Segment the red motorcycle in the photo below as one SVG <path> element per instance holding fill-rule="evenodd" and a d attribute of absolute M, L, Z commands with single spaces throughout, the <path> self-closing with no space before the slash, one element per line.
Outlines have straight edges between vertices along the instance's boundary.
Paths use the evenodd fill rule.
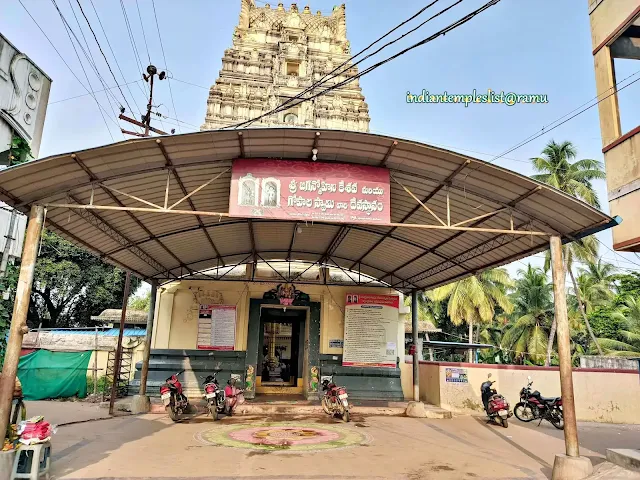
<path fill-rule="evenodd" d="M 485 411 L 490 420 L 501 424 L 504 428 L 508 428 L 508 418 L 514 414 L 509 411 L 510 406 L 507 400 L 494 389 L 491 387 L 496 381 L 490 381 L 491 375 L 489 372 L 487 381 L 483 382 L 481 386 L 481 395 Z"/>
<path fill-rule="evenodd" d="M 540 418 L 539 426 L 542 420 L 548 420 L 556 429 L 564 429 L 564 422 L 562 404 L 562 397 L 543 397 L 538 390 L 531 392 L 532 379 L 529 375 L 527 386 L 522 388 L 520 392 L 520 400 L 522 401 L 517 403 L 514 409 L 515 416 L 521 421 L 526 422 L 530 422 Z"/>
<path fill-rule="evenodd" d="M 322 398 L 322 407 L 326 414 L 334 416 L 339 416 L 346 422 L 350 422 L 350 416 L 348 398 L 346 387 L 336 385 L 333 381 L 333 377 L 330 379 L 325 379 L 322 383 L 324 394 Z"/>
<path fill-rule="evenodd" d="M 175 422 L 179 421 L 182 414 L 186 412 L 189 406 L 188 398 L 183 393 L 183 388 L 177 377 L 185 371 L 183 370 L 166 379 L 164 384 L 160 388 L 161 399 L 170 418 Z"/>

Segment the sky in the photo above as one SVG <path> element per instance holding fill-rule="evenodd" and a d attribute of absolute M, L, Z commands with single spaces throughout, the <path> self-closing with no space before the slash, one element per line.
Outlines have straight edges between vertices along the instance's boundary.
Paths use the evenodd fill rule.
<path fill-rule="evenodd" d="M 533 174 L 528 158 L 538 155 L 549 140 L 570 141 L 578 148 L 578 158 L 603 159 L 597 106 L 499 159 L 494 158 L 596 97 L 596 92 L 587 2 L 568 0 L 504 0 L 455 30 L 396 59 L 361 78 L 360 82 L 370 110 L 372 132 L 423 142 L 486 160 L 526 175 Z M 120 103 L 124 94 L 138 119 L 146 102 L 140 70 L 151 62 L 174 79 L 155 83 L 154 102 L 165 118 L 158 127 L 183 133 L 197 130 L 204 120 L 208 90 L 218 76 L 224 50 L 231 46 L 232 32 L 238 21 L 241 0 L 154 0 L 79 0 L 101 44 L 116 79 L 110 73 L 75 0 L 55 0 L 59 8 L 82 43 L 84 35 L 103 82 L 111 88 L 118 83 L 133 83 L 111 91 Z M 18 0 L 4 0 L 0 31 L 53 79 L 40 153 L 40 157 L 121 141 L 114 98 L 103 93 L 94 94 L 109 114 L 100 111 L 95 101 L 79 83 L 89 84 L 52 0 L 21 0 L 72 70 L 73 75 Z M 395 1 L 350 0 L 346 1 L 347 33 L 354 54 L 428 3 L 412 0 Z M 406 92 L 419 93 L 424 89 L 432 93 L 470 93 L 475 89 L 547 95 L 548 103 L 532 105 L 407 104 Z M 426 37 L 484 4 L 487 0 L 466 0 L 375 57 L 376 61 Z M 638 125 L 640 81 L 619 92 L 622 128 L 625 133 Z M 613 253 L 610 232 L 598 233 L 603 258 L 623 269 L 640 269 L 640 255 Z M 615 61 L 618 81 L 639 72 L 640 62 Z M 402 33 L 455 1 L 442 0 L 398 33 Z M 329 13 L 337 1 L 315 0 L 310 3 L 311 10 Z M 92 89 L 104 88 L 79 50 Z M 603 210 L 608 213 L 605 182 L 595 182 Z M 517 262 L 507 267 L 514 274 L 529 261 L 540 266 L 544 260 L 539 257 Z M 136 50 L 127 29 L 123 7 L 135 41 Z M 634 75 L 626 83 L 640 78 Z M 298 2 L 299 9 L 308 3 Z"/>

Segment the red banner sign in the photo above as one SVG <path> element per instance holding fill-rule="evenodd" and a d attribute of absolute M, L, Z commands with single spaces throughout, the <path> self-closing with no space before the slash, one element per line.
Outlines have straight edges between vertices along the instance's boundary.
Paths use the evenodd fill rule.
<path fill-rule="evenodd" d="M 341 223 L 386 224 L 390 223 L 390 202 L 389 173 L 387 169 L 361 165 L 282 160 L 238 159 L 233 163 L 229 210 L 230 216 L 309 221 L 321 221 Z"/>

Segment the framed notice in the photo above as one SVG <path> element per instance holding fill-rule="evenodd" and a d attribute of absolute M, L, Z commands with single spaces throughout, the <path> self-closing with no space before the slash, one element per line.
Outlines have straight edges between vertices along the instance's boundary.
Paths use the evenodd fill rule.
<path fill-rule="evenodd" d="M 347 294 L 345 308 L 345 325 L 343 359 L 343 366 L 352 366 L 394 368 L 397 366 L 398 348 L 397 343 L 399 328 L 399 297 L 392 295 L 358 294 Z"/>
<path fill-rule="evenodd" d="M 236 318 L 236 306 L 222 305 L 200 305 L 199 310 L 198 326 L 197 349 L 212 350 L 234 350 L 235 342 Z"/>
<path fill-rule="evenodd" d="M 451 383 L 468 383 L 467 369 L 450 368 L 446 368 L 445 375 L 445 381 Z"/>

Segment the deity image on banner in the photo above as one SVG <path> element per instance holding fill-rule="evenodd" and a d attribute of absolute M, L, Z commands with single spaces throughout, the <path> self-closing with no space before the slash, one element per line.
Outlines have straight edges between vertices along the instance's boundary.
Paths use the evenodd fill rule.
<path fill-rule="evenodd" d="M 272 178 L 266 178 L 262 180 L 262 200 L 261 205 L 267 207 L 280 207 L 280 180 L 270 177 Z"/>
<path fill-rule="evenodd" d="M 238 198 L 238 204 L 244 206 L 258 206 L 258 180 L 250 173 L 248 173 L 239 179 Z"/>

